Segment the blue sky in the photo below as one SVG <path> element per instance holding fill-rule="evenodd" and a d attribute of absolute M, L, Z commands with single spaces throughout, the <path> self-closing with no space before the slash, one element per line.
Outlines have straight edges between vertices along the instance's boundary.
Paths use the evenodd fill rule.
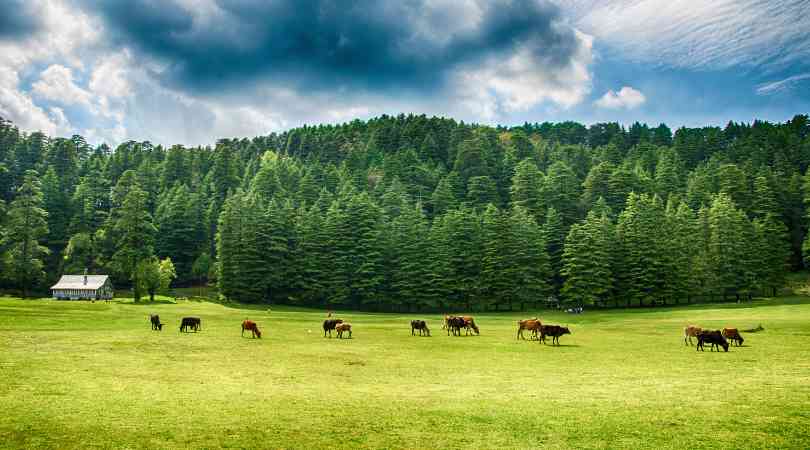
<path fill-rule="evenodd" d="M 250 137 L 309 123 L 340 122 L 383 114 L 422 113 L 490 124 L 575 120 L 588 124 L 603 121 L 666 123 L 672 127 L 714 125 L 758 119 L 781 121 L 810 112 L 810 5 L 807 0 L 564 0 L 400 0 L 395 2 L 320 0 L 130 0 L 122 3 L 99 0 L 3 0 L 0 25 L 0 115 L 28 131 L 41 130 L 53 135 L 83 134 L 90 142 L 115 144 L 130 139 L 166 144 L 207 145 L 222 137 Z"/>

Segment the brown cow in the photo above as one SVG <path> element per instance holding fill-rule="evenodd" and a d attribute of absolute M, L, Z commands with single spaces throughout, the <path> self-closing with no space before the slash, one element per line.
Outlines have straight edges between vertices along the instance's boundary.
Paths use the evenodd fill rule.
<path fill-rule="evenodd" d="M 476 336 L 480 334 L 479 329 L 476 325 L 474 321 L 474 318 L 470 316 L 461 316 L 464 321 L 464 325 L 466 332 L 468 336 L 471 332 L 471 330 L 475 332 Z"/>
<path fill-rule="evenodd" d="M 253 338 L 261 338 L 261 333 L 257 326 L 255 322 L 248 320 L 244 320 L 241 325 L 242 329 L 242 336 L 244 336 L 244 331 L 247 330 L 251 331 Z"/>
<path fill-rule="evenodd" d="M 741 346 L 744 342 L 744 338 L 740 334 L 737 328 L 723 328 L 722 333 L 723 337 L 727 339 L 735 342 L 737 346 Z"/>
<path fill-rule="evenodd" d="M 348 331 L 348 338 L 351 339 L 352 335 L 351 324 L 347 323 L 340 323 L 335 326 L 335 330 L 337 333 L 337 337 L 341 339 L 343 338 L 343 333 L 347 331 Z"/>
<path fill-rule="evenodd" d="M 540 320 L 536 317 L 532 319 L 527 319 L 521 320 L 517 322 L 518 326 L 517 335 L 516 339 L 526 339 L 523 335 L 523 330 L 528 330 L 532 332 L 532 339 L 536 338 L 542 324 Z"/>
<path fill-rule="evenodd" d="M 692 345 L 692 337 L 698 338 L 697 337 L 703 329 L 694 325 L 690 325 L 685 327 L 683 332 L 685 345 Z M 686 342 L 688 338 L 688 343 Z"/>

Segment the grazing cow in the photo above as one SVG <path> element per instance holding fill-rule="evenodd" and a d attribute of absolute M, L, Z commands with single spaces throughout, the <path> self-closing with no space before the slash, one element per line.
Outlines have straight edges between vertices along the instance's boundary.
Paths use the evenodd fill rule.
<path fill-rule="evenodd" d="M 698 340 L 696 350 L 704 351 L 704 343 L 711 343 L 710 351 L 714 351 L 714 348 L 717 347 L 718 353 L 721 346 L 722 346 L 725 352 L 728 352 L 729 344 L 723 336 L 720 330 L 708 331 L 710 330 L 704 330 L 698 334 L 697 338 Z"/>
<path fill-rule="evenodd" d="M 735 342 L 737 346 L 741 346 L 744 342 L 744 338 L 740 334 L 737 328 L 723 328 L 722 333 L 723 337 L 727 339 Z"/>
<path fill-rule="evenodd" d="M 324 337 L 326 337 L 328 331 L 329 335 L 330 339 L 332 330 L 335 330 L 337 325 L 342 323 L 343 321 L 340 319 L 328 319 L 323 322 Z"/>
<path fill-rule="evenodd" d="M 335 326 L 335 330 L 337 334 L 337 337 L 341 339 L 343 338 L 343 334 L 344 332 L 348 332 L 348 338 L 352 339 L 352 335 L 351 324 L 347 323 L 340 323 Z"/>
<path fill-rule="evenodd" d="M 544 344 L 546 344 L 545 339 L 546 336 L 552 336 L 552 345 L 559 345 L 559 337 L 566 334 L 571 334 L 570 330 L 566 327 L 555 325 L 540 325 L 540 340 Z"/>
<path fill-rule="evenodd" d="M 418 330 L 420 336 L 425 335 L 430 336 L 430 331 L 427 324 L 424 320 L 411 320 L 412 335 L 414 335 L 416 330 Z"/>
<path fill-rule="evenodd" d="M 692 325 L 688 325 L 690 326 L 685 327 L 683 332 L 684 336 L 684 341 L 685 345 L 692 345 L 692 337 L 698 338 L 696 337 L 702 332 L 702 328 Z M 687 341 L 688 338 L 688 343 Z"/>
<path fill-rule="evenodd" d="M 523 330 L 528 330 L 532 332 L 532 339 L 536 338 L 541 325 L 541 321 L 536 317 L 532 319 L 527 319 L 521 320 L 517 322 L 518 326 L 517 335 L 516 339 L 526 339 L 523 335 Z"/>
<path fill-rule="evenodd" d="M 475 334 L 478 335 L 480 334 L 479 330 L 474 321 L 474 318 L 470 316 L 462 316 L 462 318 L 464 322 L 464 327 L 467 335 L 471 334 L 471 331 L 474 331 Z"/>
<path fill-rule="evenodd" d="M 244 320 L 241 325 L 242 331 L 241 333 L 244 337 L 244 331 L 247 330 L 251 331 L 253 338 L 261 338 L 261 333 L 257 326 L 255 322 L 248 320 Z"/>
<path fill-rule="evenodd" d="M 151 325 L 153 331 L 157 330 L 158 331 L 162 331 L 162 327 L 163 325 L 160 321 L 159 315 L 150 315 L 150 319 Z"/>
<path fill-rule="evenodd" d="M 196 332 L 201 330 L 201 322 L 200 318 L 196 317 L 185 317 L 181 319 L 180 332 L 188 332 L 190 329 Z"/>

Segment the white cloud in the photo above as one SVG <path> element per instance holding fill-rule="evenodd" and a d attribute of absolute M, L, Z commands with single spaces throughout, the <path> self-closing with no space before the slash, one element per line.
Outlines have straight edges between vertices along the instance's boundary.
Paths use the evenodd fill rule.
<path fill-rule="evenodd" d="M 595 105 L 603 108 L 612 109 L 634 109 L 645 103 L 646 99 L 643 93 L 629 86 L 624 86 L 617 93 L 612 90 L 608 90 L 602 97 L 595 101 Z"/>
<path fill-rule="evenodd" d="M 467 121 L 508 121 L 515 113 L 524 113 L 542 104 L 566 109 L 581 103 L 591 92 L 592 37 L 577 31 L 573 57 L 565 65 L 549 64 L 531 50 L 543 47 L 535 42 L 472 66 L 457 67 L 446 87 L 427 94 L 410 96 L 337 89 L 326 92 L 299 91 L 265 81 L 250 82 L 236 93 L 190 93 L 162 83 L 159 78 L 172 64 L 144 57 L 126 48 L 115 48 L 107 39 L 103 21 L 79 9 L 69 0 L 36 0 L 43 19 L 43 31 L 21 42 L 0 44 L 0 114 L 27 131 L 39 129 L 51 135 L 83 134 L 92 145 L 104 142 L 115 145 L 127 139 L 146 140 L 163 144 L 209 145 L 221 137 L 257 136 L 307 123 L 336 122 L 404 112 L 446 115 Z M 481 19 L 483 1 L 467 0 L 461 8 L 456 0 L 434 0 L 426 4 L 436 13 L 417 15 L 440 19 L 440 23 L 425 23 L 417 27 L 415 37 L 443 41 L 477 26 Z M 188 0 L 180 0 L 194 12 L 194 20 L 213 26 L 225 14 L 213 0 L 206 0 L 201 4 Z M 26 90 L 19 79 L 33 76 L 31 90 Z M 569 29 L 569 23 L 561 21 L 553 25 Z M 39 67 L 46 67 L 38 74 L 30 72 Z"/>
<path fill-rule="evenodd" d="M 39 104 L 20 85 L 21 74 L 26 71 L 35 63 L 49 65 L 57 64 L 63 67 L 82 68 L 90 50 L 97 42 L 99 28 L 90 17 L 78 9 L 59 0 L 31 0 L 33 10 L 37 10 L 43 29 L 20 41 L 0 41 L 0 112 L 0 116 L 13 122 L 24 131 L 41 131 L 51 135 L 73 134 L 74 130 L 61 108 L 50 108 L 46 105 Z"/>
<path fill-rule="evenodd" d="M 37 97 L 66 105 L 80 105 L 92 109 L 91 96 L 89 92 L 80 87 L 75 84 L 71 69 L 59 64 L 55 64 L 50 66 L 41 73 L 39 80 L 32 84 L 32 93 Z"/>
<path fill-rule="evenodd" d="M 9 68 L 0 66 L 0 117 L 13 121 L 18 127 L 28 131 L 42 131 L 49 134 L 57 133 L 59 125 L 55 123 L 45 110 L 35 104 L 29 95 L 17 89 L 19 82 L 17 72 Z"/>
<path fill-rule="evenodd" d="M 756 92 L 760 95 L 765 95 L 772 94 L 792 89 L 798 84 L 805 80 L 810 79 L 810 73 L 805 73 L 796 75 L 777 81 L 762 84 L 757 87 Z"/>
<path fill-rule="evenodd" d="M 549 70 L 533 56 L 530 48 L 522 48 L 505 59 L 491 60 L 474 70 L 464 69 L 457 74 L 457 81 L 451 84 L 460 86 L 455 95 L 459 97 L 461 104 L 477 114 L 479 119 L 494 120 L 511 113 L 526 111 L 542 103 L 547 101 L 563 108 L 569 108 L 578 104 L 590 93 L 591 87 L 592 37 L 577 31 L 578 49 L 566 66 L 555 70 Z"/>
<path fill-rule="evenodd" d="M 805 62 L 810 55 L 810 41 L 806 32 L 810 29 L 810 17 L 807 0 L 715 0 L 711 1 L 673 0 L 664 2 L 656 0 L 555 0 L 563 10 L 573 17 L 577 26 L 618 52 L 624 58 L 670 66 L 696 68 L 726 68 L 739 66 L 779 68 L 797 62 Z"/>

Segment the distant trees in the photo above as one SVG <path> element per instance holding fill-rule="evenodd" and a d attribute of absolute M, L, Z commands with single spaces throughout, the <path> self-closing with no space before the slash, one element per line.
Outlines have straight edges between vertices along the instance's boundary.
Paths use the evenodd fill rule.
<path fill-rule="evenodd" d="M 92 148 L 79 136 L 66 139 L 22 132 L 0 119 L 0 287 L 40 293 L 63 273 L 110 272 L 117 286 L 132 286 L 136 298 L 161 292 L 160 261 L 171 260 L 177 285 L 217 282 L 221 296 L 240 301 L 395 310 L 509 309 L 529 306 L 555 295 L 573 304 L 646 305 L 777 292 L 789 270 L 802 269 L 809 259 L 810 136 L 805 115 L 779 125 L 765 122 L 672 130 L 665 125 L 599 123 L 587 126 L 573 122 L 529 124 L 508 128 L 466 124 L 447 119 L 399 115 L 337 125 L 309 126 L 249 139 L 221 139 L 210 147 L 162 146 L 128 140 L 114 149 L 103 145 Z"/>

